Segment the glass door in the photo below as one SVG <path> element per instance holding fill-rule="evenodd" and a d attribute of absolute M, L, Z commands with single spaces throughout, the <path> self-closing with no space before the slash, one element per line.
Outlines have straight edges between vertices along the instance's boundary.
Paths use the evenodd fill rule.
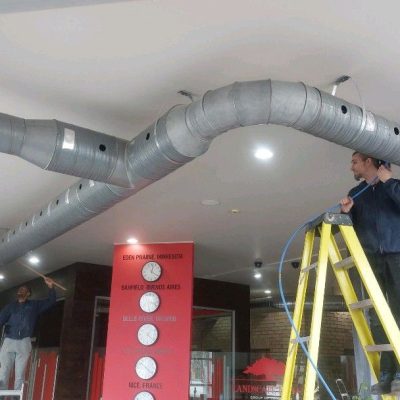
<path fill-rule="evenodd" d="M 192 326 L 192 345 L 191 376 L 189 396 L 190 400 L 225 400 L 232 399 L 232 388 L 234 365 L 234 311 L 217 309 L 194 307 L 193 311 Z"/>

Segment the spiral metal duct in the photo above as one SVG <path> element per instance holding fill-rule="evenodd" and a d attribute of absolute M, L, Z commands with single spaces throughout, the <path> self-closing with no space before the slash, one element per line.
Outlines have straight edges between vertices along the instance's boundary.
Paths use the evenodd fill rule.
<path fill-rule="evenodd" d="M 265 81 L 240 82 L 208 92 L 199 100 L 188 105 L 174 107 L 130 142 L 73 125 L 53 120 L 26 120 L 0 113 L 0 152 L 16 155 L 45 169 L 85 178 L 73 185 L 24 221 L 9 230 L 0 240 L 0 264 L 6 264 L 77 226 L 206 152 L 212 140 L 220 134 L 237 127 L 264 124 L 277 124 L 295 128 L 321 138 L 393 163 L 400 166 L 400 149 L 399 124 L 364 110 L 358 106 L 301 83 L 264 80 Z"/>

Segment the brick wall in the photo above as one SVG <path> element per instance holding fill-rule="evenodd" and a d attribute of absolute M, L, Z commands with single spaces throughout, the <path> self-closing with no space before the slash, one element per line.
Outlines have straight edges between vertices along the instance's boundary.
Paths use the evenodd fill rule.
<path fill-rule="evenodd" d="M 231 316 L 215 316 L 217 317 L 202 318 L 194 319 L 192 323 L 192 350 L 201 350 L 226 352 L 230 352 L 232 348 L 232 320 Z"/>
<path fill-rule="evenodd" d="M 341 356 L 353 353 L 352 328 L 352 323 L 348 312 L 325 312 L 323 317 L 322 324 L 319 357 L 318 365 L 332 390 L 340 397 L 336 389 L 335 379 L 340 378 L 347 380 L 342 371 Z M 251 309 L 250 327 L 252 351 L 260 354 L 264 353 L 271 357 L 279 360 L 286 361 L 290 331 L 290 326 L 285 312 L 269 312 L 265 309 Z M 308 336 L 311 319 L 310 312 L 306 312 L 303 319 L 302 336 Z M 300 363 L 305 363 L 305 358 L 299 349 L 299 358 Z M 327 395 L 323 389 L 321 389 L 321 399 L 328 399 Z M 348 387 L 353 385 L 353 382 L 347 382 Z"/>

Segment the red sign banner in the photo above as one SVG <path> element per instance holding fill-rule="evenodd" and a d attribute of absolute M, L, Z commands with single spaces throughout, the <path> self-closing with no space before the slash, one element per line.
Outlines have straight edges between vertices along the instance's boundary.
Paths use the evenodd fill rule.
<path fill-rule="evenodd" d="M 163 243 L 165 244 L 116 245 L 114 250 L 113 273 L 103 389 L 103 400 L 164 400 L 189 398 L 191 327 L 193 289 L 193 243 Z"/>

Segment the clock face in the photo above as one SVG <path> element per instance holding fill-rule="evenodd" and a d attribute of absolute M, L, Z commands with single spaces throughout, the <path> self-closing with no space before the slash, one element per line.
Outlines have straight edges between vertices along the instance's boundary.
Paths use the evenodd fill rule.
<path fill-rule="evenodd" d="M 154 359 L 146 356 L 141 358 L 137 361 L 135 368 L 135 370 L 138 376 L 142 379 L 150 379 L 156 374 L 157 370 L 157 365 Z"/>
<path fill-rule="evenodd" d="M 135 396 L 134 400 L 155 400 L 154 396 L 150 393 L 148 392 L 140 392 Z"/>
<path fill-rule="evenodd" d="M 151 313 L 155 311 L 159 308 L 160 303 L 160 299 L 158 295 L 154 292 L 146 292 L 141 296 L 140 301 L 140 307 L 144 312 Z"/>
<path fill-rule="evenodd" d="M 157 262 L 151 261 L 145 264 L 142 269 L 142 276 L 146 281 L 153 282 L 158 280 L 161 276 L 162 270 L 161 266 Z"/>
<path fill-rule="evenodd" d="M 143 324 L 139 329 L 137 335 L 139 342 L 144 345 L 147 346 L 153 345 L 157 340 L 158 338 L 158 332 L 157 327 L 151 324 Z"/>

